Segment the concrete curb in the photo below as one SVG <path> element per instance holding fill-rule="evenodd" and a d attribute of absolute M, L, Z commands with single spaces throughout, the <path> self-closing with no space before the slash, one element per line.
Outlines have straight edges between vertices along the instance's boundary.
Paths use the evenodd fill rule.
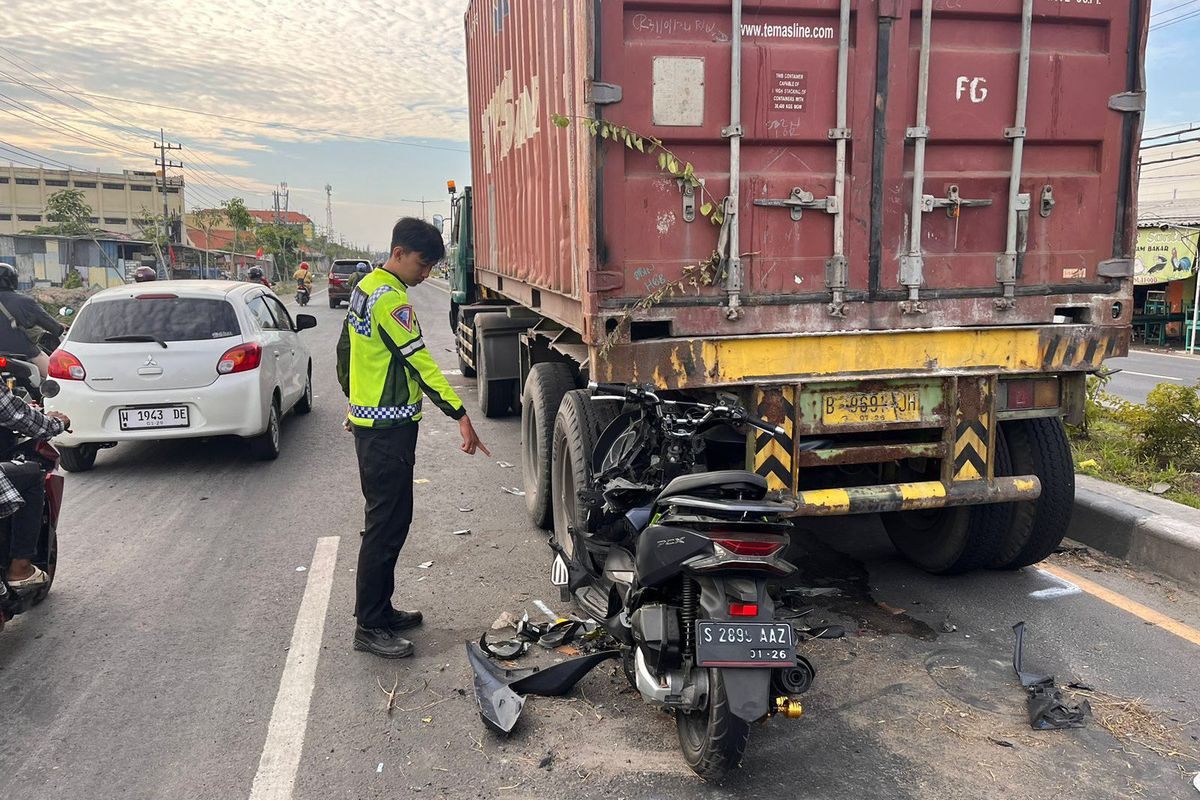
<path fill-rule="evenodd" d="M 1096 549 L 1196 587 L 1200 587 L 1200 510 L 1142 492 L 1083 475 L 1077 475 L 1075 506 L 1067 536 Z"/>

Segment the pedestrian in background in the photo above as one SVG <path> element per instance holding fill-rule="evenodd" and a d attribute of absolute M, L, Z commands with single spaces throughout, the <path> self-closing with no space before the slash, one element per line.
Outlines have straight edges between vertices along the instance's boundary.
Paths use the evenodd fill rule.
<path fill-rule="evenodd" d="M 399 633 L 423 622 L 421 611 L 398 611 L 392 605 L 397 559 L 408 535 L 413 513 L 413 482 L 417 436 L 422 415 L 422 394 L 427 395 L 443 413 L 459 422 L 463 453 L 491 455 L 474 429 L 462 403 L 438 367 L 423 341 L 421 328 L 406 291 L 425 280 L 433 266 L 444 257 L 444 247 L 438 229 L 421 220 L 406 217 L 397 222 L 392 233 L 390 257 L 384 264 L 359 279 L 351 294 L 346 322 L 337 346 L 338 379 L 350 402 L 348 417 L 354 436 L 367 519 L 358 558 L 355 648 L 389 658 L 410 657 L 415 647 Z"/>

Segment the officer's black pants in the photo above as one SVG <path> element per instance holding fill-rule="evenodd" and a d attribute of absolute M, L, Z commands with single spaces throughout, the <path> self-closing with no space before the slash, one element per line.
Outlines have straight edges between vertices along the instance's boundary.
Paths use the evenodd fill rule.
<path fill-rule="evenodd" d="M 38 541 L 41 533 L 44 501 L 44 473 L 37 464 L 25 462 L 20 463 L 4 462 L 0 467 L 22 496 L 25 502 L 11 517 L 10 544 L 9 557 L 13 559 L 27 559 L 32 560 L 36 557 Z"/>
<path fill-rule="evenodd" d="M 410 423 L 382 429 L 353 427 L 359 467 L 361 487 L 365 500 L 365 534 L 362 538 L 358 562 L 356 615 L 361 626 L 369 628 L 387 627 L 393 609 L 391 599 L 394 589 L 395 568 L 400 551 L 406 540 L 413 514 L 413 480 L 418 424 Z"/>

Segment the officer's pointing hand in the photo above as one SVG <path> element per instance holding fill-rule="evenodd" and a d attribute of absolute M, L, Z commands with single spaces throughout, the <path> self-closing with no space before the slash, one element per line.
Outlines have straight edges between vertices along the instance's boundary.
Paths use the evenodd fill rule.
<path fill-rule="evenodd" d="M 472 423 L 468 416 L 463 416 L 459 421 L 460 430 L 463 440 L 462 451 L 470 455 L 474 455 L 477 450 L 482 451 L 483 454 L 490 457 L 491 454 L 488 448 L 483 444 L 474 428 Z"/>

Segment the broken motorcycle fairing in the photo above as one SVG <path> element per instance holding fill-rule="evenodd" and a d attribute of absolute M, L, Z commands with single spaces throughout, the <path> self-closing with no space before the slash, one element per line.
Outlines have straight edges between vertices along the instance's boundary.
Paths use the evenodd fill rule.
<path fill-rule="evenodd" d="M 1018 622 L 1013 628 L 1015 636 L 1013 660 L 1013 667 L 1023 687 L 1028 691 L 1027 710 L 1030 726 L 1037 730 L 1052 730 L 1084 727 L 1086 717 L 1091 715 L 1090 704 L 1085 700 L 1078 706 L 1067 706 L 1053 676 L 1033 673 L 1023 671 L 1025 622 Z"/>

